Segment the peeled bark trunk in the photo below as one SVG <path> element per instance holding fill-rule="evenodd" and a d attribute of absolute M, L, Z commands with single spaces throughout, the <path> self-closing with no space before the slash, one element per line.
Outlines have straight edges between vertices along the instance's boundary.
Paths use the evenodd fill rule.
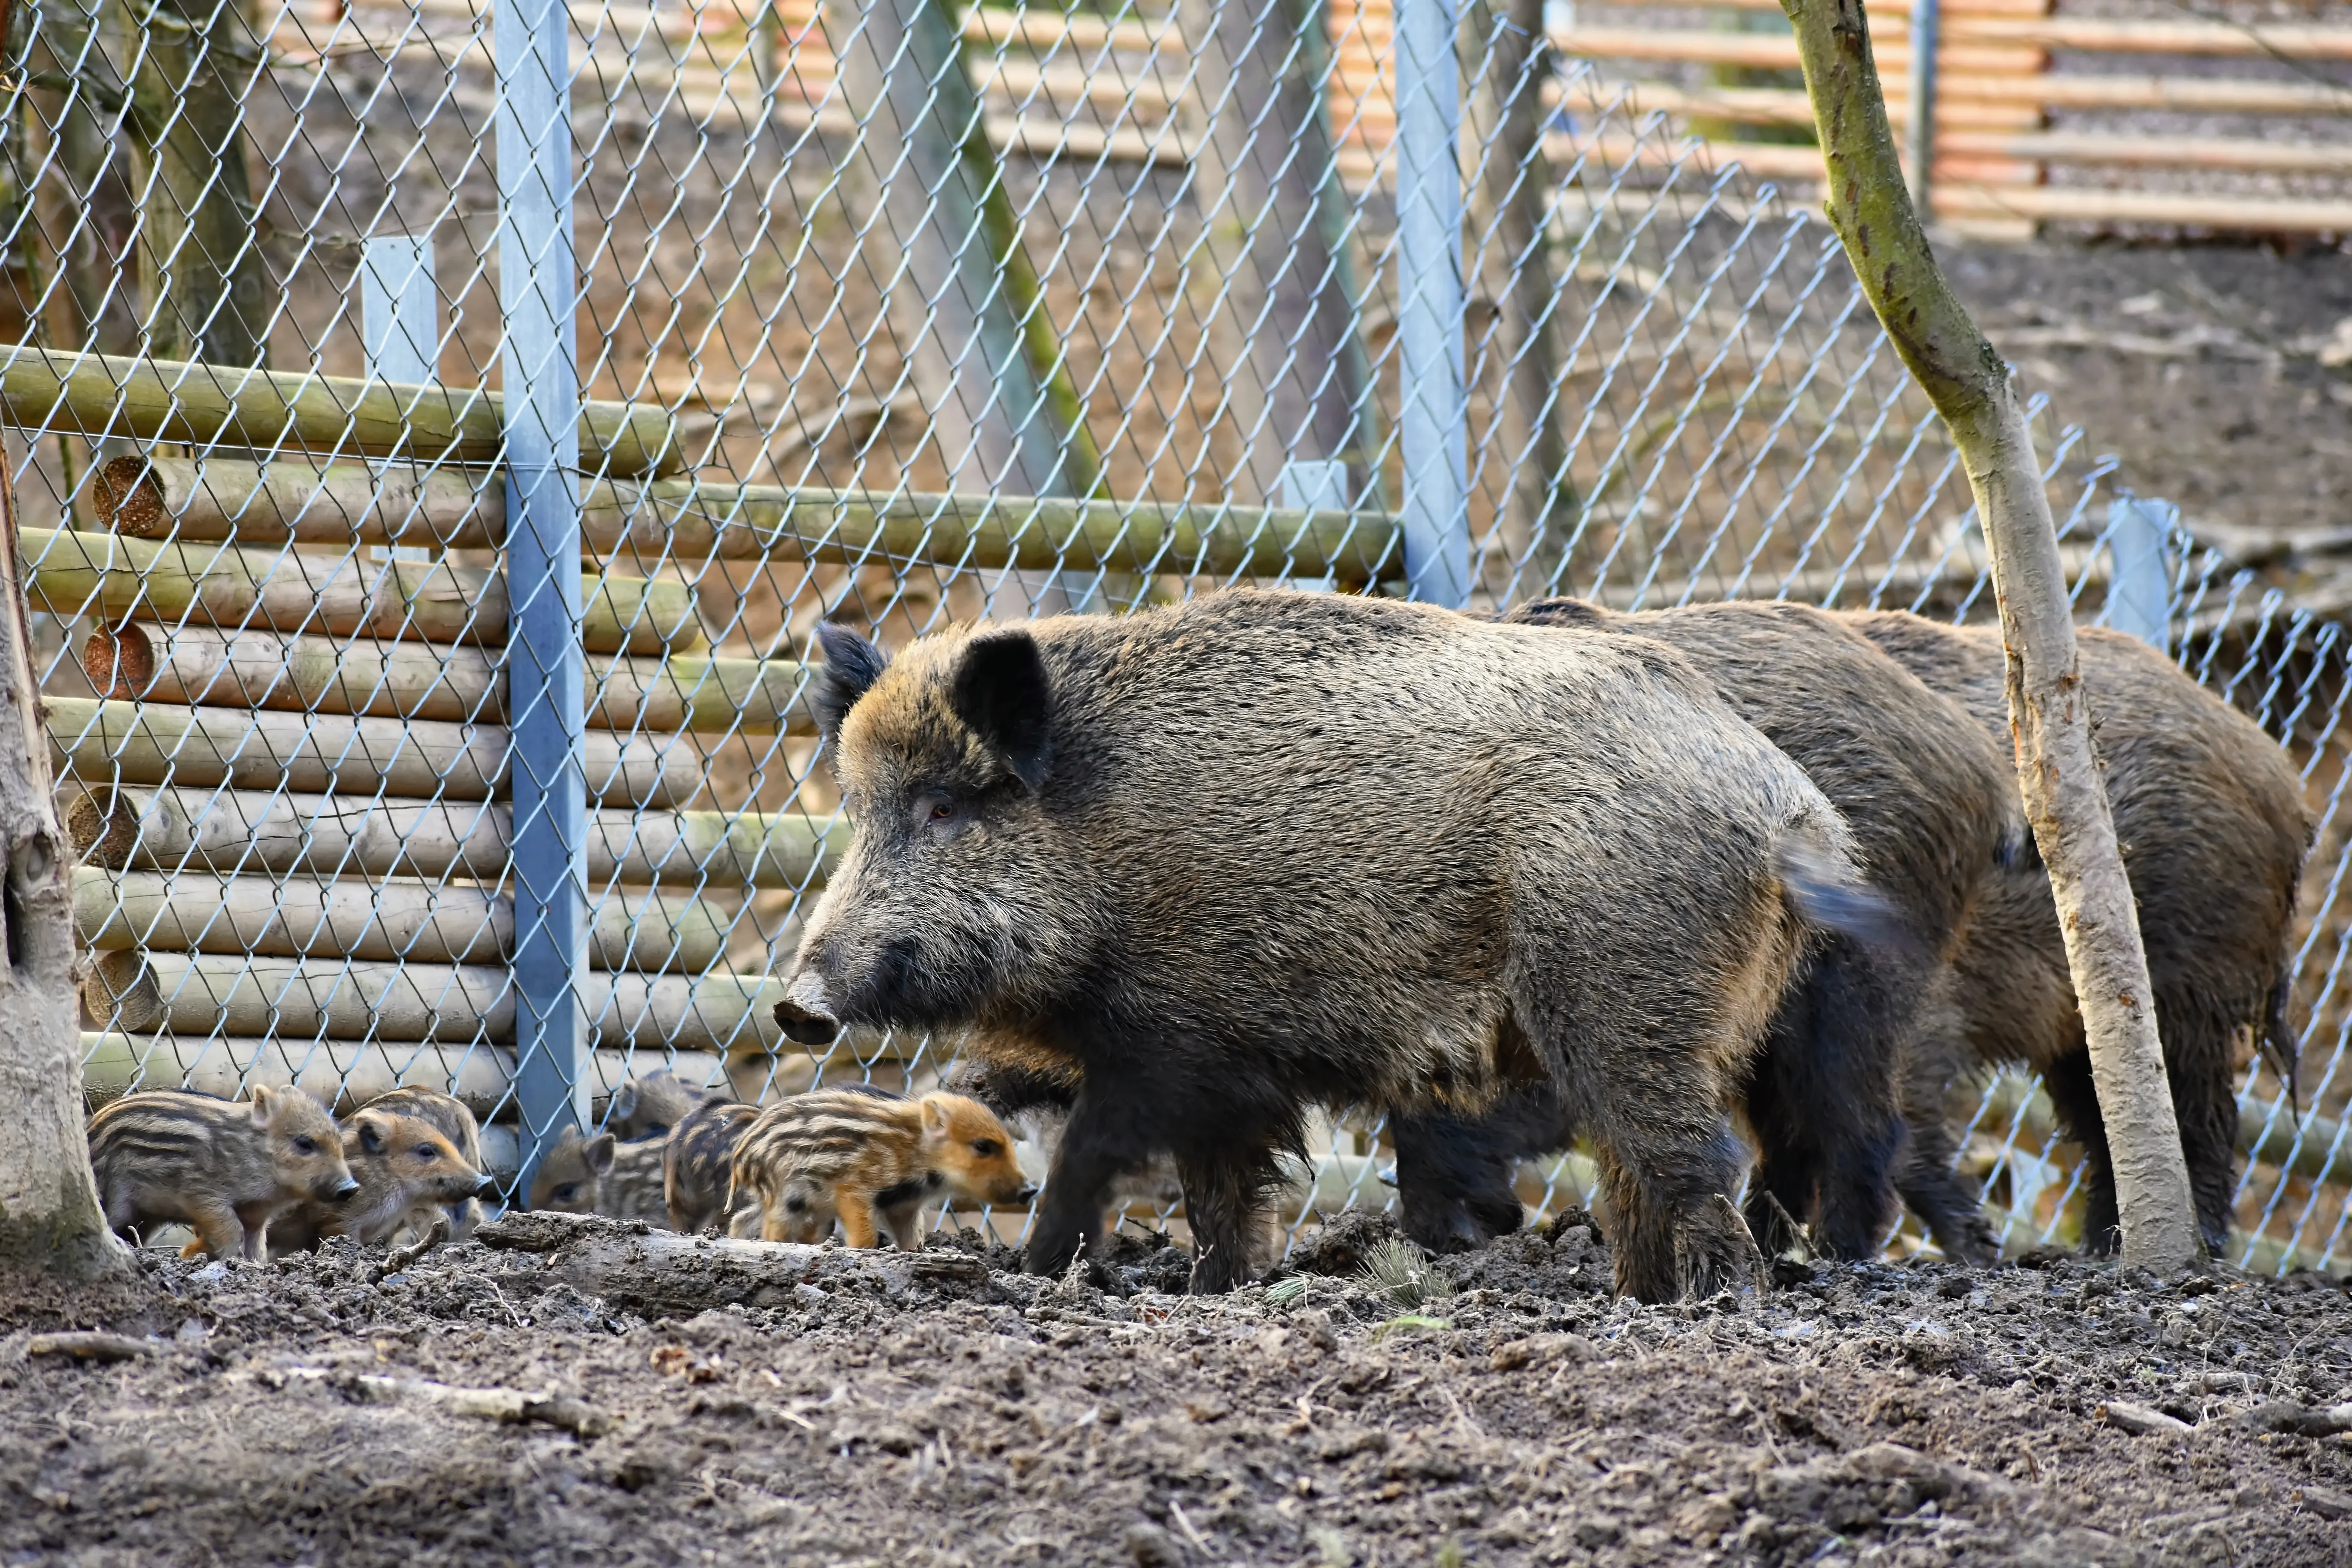
<path fill-rule="evenodd" d="M 1554 182 L 1542 149 L 1547 69 L 1542 0 L 1473 0 L 1468 14 L 1475 83 L 1465 132 L 1465 160 L 1478 172 L 1470 190 L 1469 223 L 1479 290 L 1494 319 L 1482 352 L 1496 402 L 1488 458 L 1507 479 L 1498 543 L 1505 557 L 1489 580 L 1499 602 L 1517 601 L 1526 589 L 1549 583 L 1574 503 L 1563 417 L 1557 335 L 1559 287 L 1546 230 Z"/>
<path fill-rule="evenodd" d="M 2095 755 L 2062 561 L 2027 417 L 2003 361 L 1958 299 L 1934 257 L 1906 187 L 1872 55 L 1862 0 L 1782 0 L 1795 29 L 1829 179 L 1828 215 L 1896 350 L 1951 433 L 1968 473 L 1988 544 L 2008 657 L 2008 691 L 2024 805 L 2049 873 L 2088 1044 L 2116 1179 L 2126 1262 L 2162 1272 L 2187 1267 L 2202 1255 L 2134 905 Z"/>
<path fill-rule="evenodd" d="M 13 506 L 5 457 L 0 457 L 0 1103 L 8 1106 L 8 1133 L 0 1138 L 0 1263 L 26 1264 L 69 1275 L 90 1276 L 121 1268 L 129 1255 L 109 1232 L 100 1209 L 84 1134 L 69 851 L 57 817 Z"/>
<path fill-rule="evenodd" d="M 235 0 L 156 0 L 145 26 L 123 41 L 124 57 L 140 61 L 131 80 L 130 121 L 141 151 L 141 268 L 152 354 L 239 367 L 266 364 L 271 290 L 257 237 L 243 119 L 244 100 L 258 65 L 259 44 Z"/>
<path fill-rule="evenodd" d="M 1223 419 L 1242 441 L 1237 463 L 1224 476 L 1231 500 L 1281 503 L 1283 468 L 1293 460 L 1348 462 L 1349 500 L 1362 494 L 1376 451 L 1369 362 L 1357 331 L 1358 304 L 1345 240 L 1344 204 L 1322 101 L 1330 57 L 1322 8 L 1309 0 L 1181 0 L 1179 17 L 1186 46 L 1194 55 L 1201 126 L 1192 168 L 1203 225 L 1213 378 L 1222 381 Z"/>
<path fill-rule="evenodd" d="M 827 0 L 824 24 L 845 97 L 861 127 L 857 156 L 882 193 L 865 235 L 936 445 L 954 491 L 1067 497 L 1088 495 L 1099 482 L 1099 456 L 1084 427 L 1080 402 L 1020 239 L 1019 223 L 982 120 L 979 99 L 964 60 L 959 16 L 944 0 Z"/>

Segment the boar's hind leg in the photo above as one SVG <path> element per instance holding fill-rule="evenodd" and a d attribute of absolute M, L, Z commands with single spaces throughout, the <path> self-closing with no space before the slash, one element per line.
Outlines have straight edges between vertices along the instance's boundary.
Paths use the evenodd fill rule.
<path fill-rule="evenodd" d="M 1746 1213 L 1748 1226 L 1775 1254 L 1800 1239 L 1789 1234 L 1790 1222 L 1811 1223 L 1813 1249 L 1836 1260 L 1861 1260 L 1877 1256 L 1896 1214 L 1894 1171 L 1906 1138 L 1895 1076 L 1907 1019 L 1900 967 L 1843 936 L 1831 936 L 1776 1012 L 1748 1087 L 1748 1112 L 1762 1152 Z"/>
<path fill-rule="evenodd" d="M 1258 1210 L 1279 1184 L 1279 1175 L 1269 1150 L 1237 1156 L 1221 1153 L 1220 1157 L 1203 1158 L 1179 1154 L 1177 1166 L 1184 1195 L 1185 1213 L 1193 1239 L 1194 1263 L 1189 1289 L 1193 1295 L 1227 1293 L 1254 1278 L 1250 1245 Z"/>
<path fill-rule="evenodd" d="M 2208 996 L 2180 994 L 2187 988 L 2158 986 L 2155 1005 L 2168 1066 L 2168 1077 L 2200 1228 L 2210 1251 L 2218 1256 L 2226 1254 L 2234 1217 L 2238 1131 L 2236 1027 L 2239 1018 L 2261 1030 L 2265 1002 L 2232 1011 L 2206 1005 Z"/>
<path fill-rule="evenodd" d="M 1441 1110 L 1393 1113 L 1390 1119 L 1401 1225 L 1414 1242 L 1433 1254 L 1473 1249 L 1517 1229 L 1525 1218 L 1515 1183 L 1518 1160 L 1541 1156 L 1569 1146 L 1574 1129 L 1556 1091 L 1548 1083 L 1511 1087 L 1485 1116 L 1471 1118 Z"/>
<path fill-rule="evenodd" d="M 1944 1254 L 1957 1261 L 1983 1264 L 1998 1257 L 1999 1243 L 1977 1200 L 1956 1169 L 1958 1151 L 1949 1127 L 1939 1111 L 1916 1115 L 1909 1121 L 1909 1140 L 1898 1169 L 1897 1186 L 1904 1202 L 1916 1214 Z"/>
<path fill-rule="evenodd" d="M 1756 1243 L 1727 1196 L 1743 1165 L 1741 1146 L 1725 1118 L 1719 1118 L 1710 1135 L 1686 1139 L 1654 1127 L 1604 1126 L 1597 1130 L 1602 1189 L 1611 1205 L 1616 1286 L 1619 1292 L 1647 1302 L 1666 1302 L 1685 1292 L 1700 1298 L 1757 1283 L 1761 1267 Z"/>
<path fill-rule="evenodd" d="M 2094 1085 L 2088 1052 L 2074 1050 L 2043 1065 L 2043 1081 L 2063 1135 L 2084 1150 L 2080 1179 L 2084 1199 L 2082 1249 L 2094 1256 L 2112 1255 L 2119 1242 L 2119 1213 L 2102 1115 Z"/>

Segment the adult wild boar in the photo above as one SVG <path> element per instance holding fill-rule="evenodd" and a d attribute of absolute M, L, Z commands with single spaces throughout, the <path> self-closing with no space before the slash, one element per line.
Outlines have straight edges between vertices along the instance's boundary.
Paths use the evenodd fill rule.
<path fill-rule="evenodd" d="M 2079 632 L 2080 664 L 2118 839 L 2137 905 L 2178 1122 L 2203 1237 L 2217 1252 L 2227 1246 L 2236 1180 L 2236 1037 L 2244 1029 L 2268 1043 L 2292 1082 L 2297 1044 L 2285 1021 L 2289 936 L 2313 821 L 2293 761 L 2253 721 L 2196 684 L 2158 651 L 2123 632 L 2094 628 Z M 1975 1063 L 2025 1062 L 2040 1070 L 2066 1135 L 2084 1147 L 2085 1245 L 2095 1251 L 2112 1250 L 2118 1224 L 2113 1177 L 2084 1034 L 2045 869 L 2032 860 L 2004 873 L 1955 961 L 1961 1008 L 1945 1061 L 1947 1078 Z M 1950 626 L 1891 611 L 1843 616 L 1929 686 L 1958 700 L 1990 736 L 2009 744 L 2005 653 L 1996 628 Z M 1914 1124 L 1944 1114 L 1940 1093 L 1922 1095 Z"/>
<path fill-rule="evenodd" d="M 1905 1080 L 1921 1076 L 1939 1098 L 1949 1067 L 1933 1043 L 1949 1030 L 1958 980 L 1952 966 L 1996 877 L 2028 852 L 2011 763 L 1961 705 L 1928 688 L 1854 629 L 1819 611 L 1786 602 L 1731 601 L 1622 615 L 1576 599 L 1547 599 L 1516 608 L 1507 622 L 1633 635 L 1671 645 L 1748 721 L 1800 767 L 1847 821 L 1865 872 L 1897 909 L 1915 941 L 1886 946 L 1831 935 L 1807 954 L 1738 1092 L 1760 1151 L 1747 1217 L 1757 1235 L 1785 1242 L 1783 1215 L 1808 1221 L 1818 1249 L 1846 1260 L 1875 1256 L 1892 1225 L 1897 1189 L 1950 1255 L 1988 1257 L 1993 1242 L 1975 1199 L 1953 1172 L 1958 1150 L 1939 1113 L 1905 1126 Z M 1531 1087 L 1473 1121 L 1442 1111 L 1391 1119 L 1401 1217 L 1409 1234 L 1432 1249 L 1480 1242 L 1519 1223 L 1514 1180 L 1516 1160 L 1565 1145 L 1570 1117 L 1548 1088 Z"/>
<path fill-rule="evenodd" d="M 856 833 L 804 931 L 777 1016 L 796 1040 L 824 1041 L 843 1023 L 962 1032 L 973 1056 L 1082 1080 L 1032 1235 L 1027 1267 L 1055 1274 L 1102 1231 L 1109 1183 L 1156 1152 L 1175 1155 L 1196 1240 L 1194 1289 L 1226 1290 L 1245 1276 L 1249 1224 L 1312 1104 L 1480 1106 L 1507 1077 L 1549 1077 L 1596 1145 L 1613 1219 L 1618 1288 L 1652 1301 L 1753 1279 L 1756 1247 L 1727 1195 L 1743 1163 L 1726 1105 L 1801 953 L 1818 930 L 1886 917 L 1852 865 L 1847 831 L 1818 790 L 1667 648 L 1640 639 L 1483 624 L 1432 607 L 1348 597 L 1234 591 L 1125 617 L 1077 617 L 927 636 L 892 659 L 846 628 L 822 628 L 825 671 L 813 699 Z"/>

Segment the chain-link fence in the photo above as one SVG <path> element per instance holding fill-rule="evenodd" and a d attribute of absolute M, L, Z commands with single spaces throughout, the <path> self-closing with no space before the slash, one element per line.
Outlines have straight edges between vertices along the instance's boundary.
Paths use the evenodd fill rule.
<path fill-rule="evenodd" d="M 483 1116 L 502 1173 L 656 1066 L 751 1099 L 847 1076 L 916 1086 L 945 1065 L 929 1041 L 856 1037 L 815 1056 L 779 1038 L 770 972 L 846 836 L 802 699 L 813 626 L 838 615 L 897 644 L 955 618 L 1118 611 L 1243 580 L 1426 595 L 1486 609 L 1557 590 L 1634 606 L 1755 594 L 1982 618 L 1990 601 L 1963 477 L 1820 223 L 1774 188 L 1710 166 L 1597 78 L 1546 51 L 1539 4 L 1444 6 L 1178 0 L 1173 11 L 959 9 L 924 0 L 638 5 L 358 0 L 17 0 L 8 23 L 1 401 L 78 873 L 89 1091 L 298 1083 L 346 1107 L 400 1082 L 449 1088 Z M 2128 503 L 2054 423 L 2043 436 L 2087 614 L 2137 560 L 2139 623 L 2294 747 L 2326 820 L 2306 893 L 2295 1004 L 2307 1064 L 2300 1116 L 2266 1078 L 2248 1085 L 2247 1260 L 2332 1259 L 2343 1223 L 2344 1003 L 2339 643 Z M 2018 1243 L 2069 1237 L 2074 1166 L 2030 1081 L 1987 1086 L 1966 1158 Z M 1298 1210 L 1385 1200 L 1377 1127 L 1327 1127 Z M 1585 1167 L 1574 1155 L 1527 1174 L 1531 1203 L 1582 1201 Z"/>

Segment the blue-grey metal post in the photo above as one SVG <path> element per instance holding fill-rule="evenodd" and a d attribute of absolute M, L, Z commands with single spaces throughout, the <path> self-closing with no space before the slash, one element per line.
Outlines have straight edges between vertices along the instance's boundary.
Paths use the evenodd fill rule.
<path fill-rule="evenodd" d="M 2169 546 L 2177 512 L 2168 502 L 2124 496 L 2110 503 L 2106 529 L 2110 572 L 2105 608 L 2098 619 L 2101 623 L 2140 638 L 2161 652 L 2170 653 L 2174 579 L 2169 562 Z"/>
<path fill-rule="evenodd" d="M 366 374 L 397 383 L 419 383 L 436 381 L 441 316 L 431 236 L 377 236 L 362 243 L 361 269 L 362 347 Z M 398 546 L 371 549 L 372 559 L 430 560 L 433 551 L 422 546 Z"/>
<path fill-rule="evenodd" d="M 516 1092 L 523 1126 L 523 1179 L 562 1131 L 587 1120 L 582 992 L 585 973 L 584 774 L 582 760 L 583 662 L 580 633 L 581 544 L 577 480 L 580 396 L 574 325 L 577 286 L 573 238 L 574 150 L 568 120 L 570 17 L 562 0 L 495 0 L 499 275 L 506 449 L 507 578 L 510 608 L 506 664 L 512 739 L 512 881 L 515 904 Z"/>
<path fill-rule="evenodd" d="M 1406 573 L 1414 598 L 1457 608 L 1466 603 L 1471 584 L 1468 518 L 1468 410 L 1465 367 L 1464 196 L 1458 151 L 1462 111 L 1456 44 L 1458 0 L 1396 0 L 1395 14 L 1397 75 L 1398 332 L 1401 375 L 1402 520 Z"/>
<path fill-rule="evenodd" d="M 1909 97 L 1906 117 L 1906 150 L 1910 163 L 1910 190 L 1915 208 L 1923 223 L 1930 219 L 1939 29 L 1939 0 L 1911 0 Z"/>

